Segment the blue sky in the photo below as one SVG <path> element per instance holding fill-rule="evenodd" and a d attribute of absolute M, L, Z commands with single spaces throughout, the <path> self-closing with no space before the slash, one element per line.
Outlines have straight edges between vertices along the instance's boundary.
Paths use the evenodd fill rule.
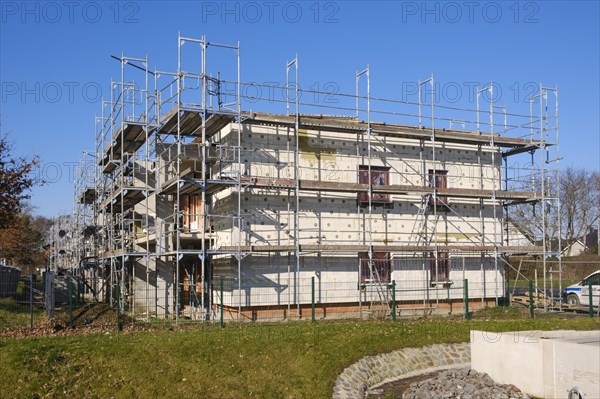
<path fill-rule="evenodd" d="M 434 74 L 438 92 L 436 103 L 475 108 L 473 91 L 493 80 L 501 95 L 496 103 L 506 105 L 511 113 L 529 113 L 528 97 L 540 82 L 549 87 L 559 86 L 561 147 L 562 164 L 598 170 L 600 154 L 599 94 L 600 90 L 600 10 L 598 1 L 470 2 L 318 2 L 280 1 L 220 2 L 135 1 L 113 2 L 36 2 L 2 1 L 0 37 L 0 118 L 3 131 L 9 133 L 18 154 L 40 156 L 42 163 L 36 172 L 51 182 L 34 190 L 31 202 L 38 213 L 49 216 L 71 210 L 73 195 L 71 170 L 85 149 L 94 148 L 94 118 L 100 111 L 100 98 L 109 94 L 109 81 L 120 76 L 120 64 L 109 55 L 148 56 L 153 69 L 175 71 L 177 62 L 177 33 L 193 38 L 206 34 L 209 41 L 231 44 L 240 42 L 242 57 L 242 81 L 285 83 L 285 62 L 299 55 L 301 87 L 346 93 L 354 92 L 355 71 L 370 65 L 372 96 L 416 101 L 415 83 Z M 214 57 L 214 63 L 226 69 L 230 54 Z M 246 107 L 262 110 L 260 106 L 246 102 Z M 283 112 L 281 105 L 272 105 L 272 110 Z"/>

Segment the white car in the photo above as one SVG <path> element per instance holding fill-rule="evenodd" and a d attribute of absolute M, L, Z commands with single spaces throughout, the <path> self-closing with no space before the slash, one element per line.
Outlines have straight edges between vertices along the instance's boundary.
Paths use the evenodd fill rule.
<path fill-rule="evenodd" d="M 592 283 L 592 302 L 593 306 L 600 306 L 600 269 L 588 276 L 578 283 L 565 288 L 563 294 L 566 299 L 566 302 L 570 305 L 576 305 L 589 306 L 589 284 Z"/>

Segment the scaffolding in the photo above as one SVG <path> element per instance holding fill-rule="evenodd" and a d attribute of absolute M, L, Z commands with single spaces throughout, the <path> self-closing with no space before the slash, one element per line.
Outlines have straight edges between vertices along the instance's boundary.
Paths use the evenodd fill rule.
<path fill-rule="evenodd" d="M 53 219 L 53 222 L 49 229 L 48 236 L 48 240 L 46 244 L 49 271 L 56 272 L 64 272 L 72 269 L 76 256 L 77 249 L 76 242 L 76 228 L 74 227 L 72 214 L 60 214 Z"/>
<path fill-rule="evenodd" d="M 149 232 L 152 228 L 152 211 L 149 205 L 149 198 L 154 189 L 154 167 L 151 157 L 151 127 L 154 120 L 154 98 L 149 88 L 150 74 L 147 58 L 139 58 L 129 57 L 122 54 L 120 58 L 113 56 L 121 65 L 120 81 L 111 81 L 110 100 L 102 100 L 102 115 L 96 118 L 96 167 L 97 219 L 99 223 L 99 241 L 98 268 L 102 270 L 105 281 L 107 300 L 123 309 L 132 309 L 132 305 L 136 300 L 135 296 L 144 291 L 133 287 L 134 275 L 143 267 L 148 276 L 150 256 L 148 241 Z M 129 76 L 141 70 L 144 75 L 137 81 Z"/>
<path fill-rule="evenodd" d="M 114 57 L 120 64 L 120 80 L 111 82 L 110 100 L 103 100 L 101 116 L 97 117 L 93 187 L 79 183 L 77 224 L 94 226 L 94 255 L 106 287 L 106 300 L 139 316 L 215 320 L 224 309 L 241 321 L 252 307 L 253 289 L 269 285 L 246 271 L 272 261 L 285 263 L 284 281 L 274 288 L 286 318 L 301 318 L 306 296 L 302 289 L 303 267 L 336 258 L 348 260 L 357 276 L 355 300 L 361 314 L 378 305 L 390 309 L 390 273 L 402 270 L 402 264 L 420 265 L 427 294 L 419 299 L 424 305 L 439 301 L 438 293 L 454 284 L 448 277 L 451 267 L 458 269 L 477 263 L 483 287 L 480 303 L 497 302 L 506 295 L 501 270 L 510 266 L 510 255 L 539 257 L 544 261 L 556 257 L 561 276 L 559 215 L 558 90 L 540 85 L 539 93 L 530 99 L 530 114 L 509 113 L 506 106 L 494 103 L 494 82 L 476 90 L 476 110 L 435 103 L 434 76 L 418 82 L 418 102 L 372 97 L 370 65 L 355 74 L 355 94 L 300 89 L 298 55 L 285 65 L 286 85 L 248 83 L 241 80 L 241 47 L 178 35 L 177 71 L 150 70 L 148 58 Z M 519 206 L 534 209 L 537 235 L 534 243 L 515 245 L 509 236 L 511 210 Z M 283 92 L 283 98 L 246 94 L 243 86 Z M 216 285 L 225 276 L 230 277 L 227 301 Z M 346 210 L 355 202 L 352 212 L 333 211 L 324 204 L 329 201 Z M 265 113 L 249 110 L 263 105 Z M 260 196 L 264 203 L 251 203 Z M 320 102 L 323 97 L 336 101 Z"/>
<path fill-rule="evenodd" d="M 81 158 L 75 169 L 73 222 L 72 231 L 74 243 L 73 254 L 69 270 L 70 274 L 76 277 L 81 284 L 83 294 L 97 301 L 103 298 L 102 288 L 104 279 L 98 266 L 98 220 L 96 188 L 96 172 L 94 152 L 85 149 Z"/>

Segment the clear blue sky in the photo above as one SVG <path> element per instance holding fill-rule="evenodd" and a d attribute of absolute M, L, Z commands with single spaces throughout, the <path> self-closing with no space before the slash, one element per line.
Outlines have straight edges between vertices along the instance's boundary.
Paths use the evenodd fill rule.
<path fill-rule="evenodd" d="M 598 170 L 600 153 L 599 98 L 600 9 L 598 1 L 470 2 L 300 2 L 296 1 L 250 2 L 135 1 L 129 2 L 37 2 L 1 1 L 0 80 L 2 84 L 0 117 L 3 131 L 9 132 L 18 154 L 40 156 L 43 166 L 37 171 L 52 182 L 35 190 L 31 201 L 40 214 L 51 216 L 60 211 L 69 212 L 72 206 L 73 190 L 69 171 L 82 155 L 82 149 L 94 147 L 94 118 L 100 111 L 100 90 L 107 97 L 109 80 L 120 76 L 120 64 L 109 55 L 149 56 L 151 66 L 172 71 L 176 69 L 178 31 L 189 37 L 207 36 L 210 41 L 233 44 L 240 40 L 242 52 L 242 81 L 285 83 L 285 62 L 299 53 L 301 86 L 326 90 L 331 83 L 339 92 L 353 92 L 355 71 L 371 64 L 371 95 L 416 101 L 416 96 L 409 93 L 415 82 L 434 73 L 436 81 L 449 98 L 441 98 L 439 102 L 475 108 L 471 87 L 493 81 L 502 91 L 501 103 L 505 103 L 510 111 L 528 114 L 527 99 L 533 84 L 557 85 L 560 93 L 560 123 L 562 164 Z"/>

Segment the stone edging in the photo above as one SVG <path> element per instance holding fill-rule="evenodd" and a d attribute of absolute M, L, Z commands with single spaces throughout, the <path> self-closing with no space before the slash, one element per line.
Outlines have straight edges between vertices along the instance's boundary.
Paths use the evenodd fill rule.
<path fill-rule="evenodd" d="M 345 369 L 338 377 L 334 386 L 333 399 L 364 399 L 368 390 L 392 381 L 417 375 L 451 368 L 466 367 L 470 366 L 470 343 L 461 343 L 459 344 L 440 344 L 427 346 L 419 348 L 405 348 L 389 353 L 372 356 L 367 356 Z"/>

